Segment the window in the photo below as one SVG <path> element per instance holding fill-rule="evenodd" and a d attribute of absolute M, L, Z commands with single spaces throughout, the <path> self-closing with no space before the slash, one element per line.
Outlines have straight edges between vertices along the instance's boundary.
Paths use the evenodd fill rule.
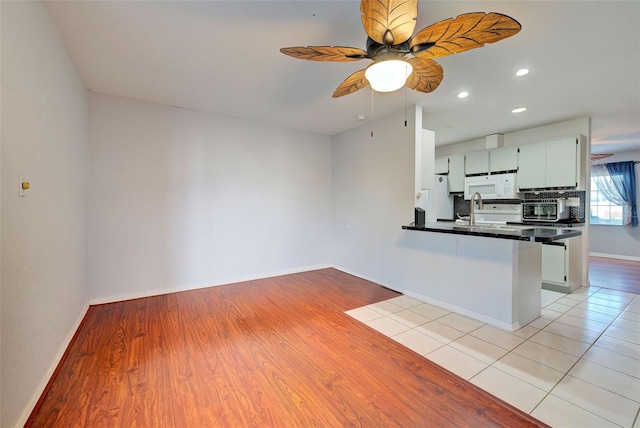
<path fill-rule="evenodd" d="M 591 181 L 593 188 L 590 198 L 591 211 L 590 218 L 594 224 L 612 224 L 623 225 L 627 227 L 638 227 L 638 221 L 636 187 L 636 176 L 635 167 L 638 162 L 634 161 L 625 161 L 591 165 Z"/>
<path fill-rule="evenodd" d="M 599 189 L 595 178 L 591 177 L 591 184 L 590 207 L 590 224 L 607 225 L 623 225 L 623 208 L 621 205 L 617 205 L 608 200 Z M 603 177 L 604 180 L 610 181 L 610 177 Z"/>

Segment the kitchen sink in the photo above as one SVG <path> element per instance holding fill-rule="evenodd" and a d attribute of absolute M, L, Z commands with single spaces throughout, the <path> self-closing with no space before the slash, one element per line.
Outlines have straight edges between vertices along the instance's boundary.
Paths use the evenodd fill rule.
<path fill-rule="evenodd" d="M 533 228 L 519 227 L 514 227 L 510 225 L 509 226 L 501 224 L 480 224 L 472 225 L 456 224 L 453 229 L 466 230 L 478 230 L 499 231 L 512 232 L 529 230 L 533 230 Z"/>
<path fill-rule="evenodd" d="M 488 229 L 496 229 L 504 231 L 518 231 L 533 230 L 530 228 L 514 228 L 502 227 L 498 227 L 496 228 L 492 227 Z"/>

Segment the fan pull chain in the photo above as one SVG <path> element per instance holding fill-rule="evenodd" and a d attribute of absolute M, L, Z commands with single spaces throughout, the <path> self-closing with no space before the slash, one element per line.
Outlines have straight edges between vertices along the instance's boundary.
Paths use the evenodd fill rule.
<path fill-rule="evenodd" d="M 370 134 L 372 139 L 374 135 L 373 127 L 374 117 L 374 91 L 372 87 L 371 92 L 371 129 Z"/>
<path fill-rule="evenodd" d="M 405 85 L 405 117 L 404 126 L 407 127 L 408 123 L 407 119 L 408 113 L 408 89 Z"/>

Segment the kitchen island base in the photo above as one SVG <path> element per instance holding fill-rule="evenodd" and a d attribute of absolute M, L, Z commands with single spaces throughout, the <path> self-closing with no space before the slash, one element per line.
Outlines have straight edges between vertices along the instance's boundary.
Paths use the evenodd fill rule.
<path fill-rule="evenodd" d="M 426 232 L 420 238 L 424 243 L 423 249 L 429 259 L 425 261 L 426 274 L 422 282 L 404 290 L 404 294 L 478 320 L 507 331 L 515 331 L 541 316 L 541 280 L 542 246 L 539 242 L 505 239 L 496 239 L 456 234 L 446 234 Z"/>

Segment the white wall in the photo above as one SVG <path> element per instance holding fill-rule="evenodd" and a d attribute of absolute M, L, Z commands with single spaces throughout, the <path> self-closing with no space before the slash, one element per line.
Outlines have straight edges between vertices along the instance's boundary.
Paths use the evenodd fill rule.
<path fill-rule="evenodd" d="M 404 112 L 377 120 L 374 124 L 374 138 L 370 136 L 371 125 L 367 124 L 334 137 L 333 148 L 333 217 L 334 237 L 333 264 L 340 269 L 377 282 L 400 291 L 404 275 L 402 256 L 398 243 L 406 233 L 401 226 L 412 222 L 414 217 L 415 155 L 415 115 L 411 115 L 408 126 L 404 127 Z"/>
<path fill-rule="evenodd" d="M 435 156 L 440 157 L 452 155 L 463 154 L 474 151 L 487 149 L 486 144 L 486 136 L 481 138 L 454 144 L 450 144 L 442 146 L 436 146 L 435 151 Z"/>
<path fill-rule="evenodd" d="M 621 226 L 597 225 L 590 225 L 590 241 L 589 250 L 592 255 L 602 256 L 634 260 L 640 261 L 640 226 L 634 228 Z M 628 161 L 640 161 L 640 150 L 616 153 L 610 157 L 598 162 L 602 163 Z M 640 201 L 640 164 L 635 166 L 636 176 L 636 202 Z"/>
<path fill-rule="evenodd" d="M 327 265 L 331 206 L 331 138 L 323 136 L 261 125 L 194 111 L 158 105 L 98 94 L 90 94 L 90 105 L 89 290 L 92 302 L 109 301 L 226 283 Z"/>
<path fill-rule="evenodd" d="M 39 2 L 1 2 L 1 101 L 2 107 L 1 130 L 1 222 L 1 368 L 1 409 L 0 426 L 7 427 L 23 423 L 37 400 L 87 308 L 88 300 L 86 288 L 87 194 L 87 154 L 86 131 L 88 95 L 43 4 Z M 18 173 L 22 173 L 32 186 L 23 199 L 18 197 Z"/>

